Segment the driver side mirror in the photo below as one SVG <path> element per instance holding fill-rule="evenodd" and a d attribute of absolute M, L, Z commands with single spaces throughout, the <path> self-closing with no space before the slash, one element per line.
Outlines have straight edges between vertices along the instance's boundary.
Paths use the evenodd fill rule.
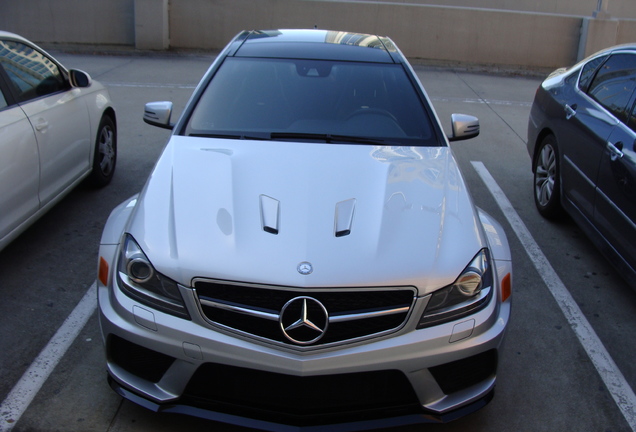
<path fill-rule="evenodd" d="M 168 101 L 163 101 L 161 102 L 151 102 L 146 104 L 144 110 L 143 121 L 148 124 L 166 129 L 173 129 L 174 124 L 170 123 L 173 107 L 173 103 Z"/>
<path fill-rule="evenodd" d="M 69 72 L 69 80 L 73 88 L 74 87 L 84 88 L 91 86 L 92 80 L 89 74 L 83 71 L 75 69 L 71 69 Z"/>
<path fill-rule="evenodd" d="M 473 138 L 479 135 L 480 127 L 478 118 L 469 115 L 461 114 L 452 114 L 451 117 L 452 131 L 452 135 L 448 137 L 449 141 L 459 141 Z"/>

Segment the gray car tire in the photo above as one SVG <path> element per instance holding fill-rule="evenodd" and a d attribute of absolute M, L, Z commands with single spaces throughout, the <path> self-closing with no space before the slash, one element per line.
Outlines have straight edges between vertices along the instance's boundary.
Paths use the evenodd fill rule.
<path fill-rule="evenodd" d="M 533 187 L 535 204 L 540 214 L 549 219 L 557 219 L 562 215 L 561 198 L 561 177 L 559 155 L 556 139 L 553 135 L 548 135 L 543 138 L 535 155 Z"/>
<path fill-rule="evenodd" d="M 110 183 L 114 174 L 117 156 L 117 138 L 116 127 L 112 119 L 106 114 L 101 121 L 98 130 L 95 145 L 95 150 L 93 160 L 93 167 L 91 175 L 91 182 L 96 187 L 103 187 Z"/>

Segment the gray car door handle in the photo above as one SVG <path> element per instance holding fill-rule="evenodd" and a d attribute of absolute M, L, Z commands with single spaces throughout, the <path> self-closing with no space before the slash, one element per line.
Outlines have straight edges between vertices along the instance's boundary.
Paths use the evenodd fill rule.
<path fill-rule="evenodd" d="M 566 104 L 564 108 L 566 113 L 566 120 L 568 120 L 572 118 L 572 117 L 576 115 L 576 110 L 577 106 L 576 104 L 571 107 L 570 105 Z"/>
<path fill-rule="evenodd" d="M 610 157 L 611 161 L 615 161 L 623 157 L 624 155 L 623 151 L 622 150 L 623 146 L 623 142 L 618 142 L 615 144 L 608 142 L 608 148 L 610 153 Z"/>
<path fill-rule="evenodd" d="M 41 132 L 47 128 L 48 127 L 48 123 L 45 119 L 41 118 L 40 118 L 36 121 L 35 126 L 36 130 L 40 131 Z"/>

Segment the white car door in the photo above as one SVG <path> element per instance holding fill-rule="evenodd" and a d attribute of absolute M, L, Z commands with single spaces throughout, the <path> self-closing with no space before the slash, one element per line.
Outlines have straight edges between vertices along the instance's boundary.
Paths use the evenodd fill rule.
<path fill-rule="evenodd" d="M 92 142 L 88 112 L 85 102 L 81 98 L 82 90 L 78 88 L 71 88 L 58 66 L 44 54 L 27 45 L 14 41 L 1 41 L 4 48 L 3 53 L 11 53 L 2 58 L 2 65 L 13 87 L 20 106 L 26 114 L 34 129 L 39 151 L 40 175 L 40 185 L 39 192 L 40 206 L 44 206 L 90 170 L 90 153 Z"/>
<path fill-rule="evenodd" d="M 39 206 L 38 192 L 39 184 L 39 159 L 37 145 L 34 132 L 28 119 L 20 107 L 8 103 L 0 88 L 0 246 L 8 239 L 8 235 L 38 210 Z"/>

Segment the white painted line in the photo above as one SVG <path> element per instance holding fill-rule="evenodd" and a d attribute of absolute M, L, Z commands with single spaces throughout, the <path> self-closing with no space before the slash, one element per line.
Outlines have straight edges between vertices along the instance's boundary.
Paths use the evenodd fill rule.
<path fill-rule="evenodd" d="M 96 283 L 93 283 L 75 308 L 45 347 L 23 375 L 0 406 L 0 432 L 7 432 L 11 430 L 26 410 L 42 386 L 76 338 L 96 309 L 97 304 Z"/>
<path fill-rule="evenodd" d="M 482 162 L 470 162 L 489 189 L 529 256 L 535 267 L 558 304 L 570 325 L 632 430 L 636 432 L 636 396 L 588 321 L 555 271 L 543 253 L 512 205 Z"/>
<path fill-rule="evenodd" d="M 531 107 L 532 103 L 531 102 L 519 101 L 497 100 L 493 99 L 469 98 L 460 98 L 438 97 L 431 97 L 431 100 L 435 102 L 450 102 L 472 104 L 478 104 L 495 105 L 504 106 L 527 107 Z"/>
<path fill-rule="evenodd" d="M 170 84 L 148 83 L 131 83 L 117 82 L 99 81 L 109 87 L 120 87 L 143 88 L 159 88 L 182 89 L 186 89 L 190 90 L 196 88 L 196 85 L 192 84 Z"/>

